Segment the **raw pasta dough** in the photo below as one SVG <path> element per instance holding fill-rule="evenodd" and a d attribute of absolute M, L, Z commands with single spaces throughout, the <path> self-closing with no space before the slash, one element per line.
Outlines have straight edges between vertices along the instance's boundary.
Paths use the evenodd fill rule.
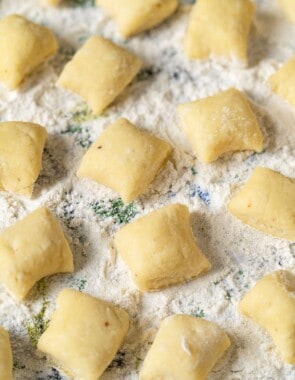
<path fill-rule="evenodd" d="M 142 370 L 140 374 L 140 380 L 157 380 L 161 379 L 186 380 L 204 380 L 212 369 L 218 360 L 230 346 L 230 340 L 224 331 L 215 323 L 191 316 L 185 315 L 173 315 L 162 321 L 159 331 L 145 359 Z"/>
<path fill-rule="evenodd" d="M 34 184 L 38 177 L 42 166 L 42 155 L 45 142 L 47 135 L 46 129 L 39 125 L 31 123 L 19 122 L 2 122 L 0 125 L 0 189 L 13 192 L 30 197 L 32 194 Z"/>
<path fill-rule="evenodd" d="M 121 345 L 129 327 L 129 318 L 127 313 L 122 309 L 109 303 L 86 294 L 70 289 L 64 289 L 59 294 L 57 300 L 57 309 L 54 313 L 48 328 L 39 339 L 38 345 L 38 349 L 47 354 L 57 363 L 57 366 L 67 374 L 76 380 L 97 380 L 102 374 L 113 359 Z"/>
<path fill-rule="evenodd" d="M 76 93 L 85 99 L 95 114 L 100 114 L 107 106 L 111 104 L 114 100 L 132 80 L 138 72 L 142 65 L 141 60 L 132 53 L 108 40 L 102 37 L 96 35 L 89 38 L 72 59 L 64 68 L 58 81 L 59 85 Z"/>
<path fill-rule="evenodd" d="M 239 310 L 245 315 L 249 317 L 269 332 L 272 337 L 284 360 L 290 364 L 295 364 L 295 278 L 290 272 L 281 270 L 270 274 L 261 279 L 246 295 L 239 304 Z"/>
<path fill-rule="evenodd" d="M 13 380 L 12 371 L 12 353 L 10 344 L 9 335 L 5 329 L 3 329 L 0 325 L 0 379 L 3 380 Z"/>
<path fill-rule="evenodd" d="M 206 257 L 202 254 L 195 242 L 190 225 L 190 217 L 188 207 L 178 204 L 172 204 L 161 208 L 146 215 L 127 225 L 116 233 L 114 243 L 118 252 L 131 271 L 133 279 L 137 287 L 142 291 L 153 291 L 163 288 L 195 278 L 202 272 L 210 269 L 210 264 Z"/>
<path fill-rule="evenodd" d="M 29 291 L 37 281 L 46 276 L 63 272 L 74 272 L 73 259 L 71 251 L 67 241 L 59 224 L 50 211 L 43 207 L 41 207 L 13 225 L 0 233 L 0 280 L 16 299 L 20 300 L 24 299 Z"/>
<path fill-rule="evenodd" d="M 248 37 L 254 13 L 254 5 L 251 0 L 198 0 L 194 6 L 191 14 L 185 40 L 185 51 L 188 57 L 194 59 L 204 59 L 213 56 L 223 57 L 239 61 L 245 65 L 247 61 Z"/>
<path fill-rule="evenodd" d="M 269 78 L 269 82 L 272 89 L 275 93 L 279 95 L 292 105 L 295 106 L 295 58 L 293 58 L 283 65 L 281 69 L 280 69 L 274 74 Z"/>
<path fill-rule="evenodd" d="M 58 45 L 55 37 L 50 29 L 32 22 L 19 15 L 10 15 L 0 20 L 0 50 L 2 53 L 0 63 L 0 79 L 5 85 L 11 89 L 17 88 L 28 74 L 32 73 L 34 69 L 57 51 Z"/>
<path fill-rule="evenodd" d="M 179 105 L 177 109 L 182 128 L 189 140 L 199 160 L 205 163 L 209 163 L 216 160 L 222 154 L 228 152 L 242 150 L 253 150 L 260 152 L 263 148 L 263 137 L 257 120 L 246 97 L 234 87 L 213 96 L 187 103 Z"/>
<path fill-rule="evenodd" d="M 83 158 L 78 172 L 78 176 L 91 178 L 95 181 L 111 188 L 120 194 L 124 202 L 130 202 L 144 192 L 153 180 L 159 171 L 165 164 L 171 154 L 172 149 L 169 144 L 134 126 L 128 120 L 121 118 L 108 127 L 96 141 L 92 145 Z"/>
<path fill-rule="evenodd" d="M 251 177 L 241 190 L 233 198 L 228 205 L 229 211 L 236 217 L 245 223 L 256 229 L 280 238 L 295 241 L 295 221 L 294 217 L 295 209 L 295 182 L 293 179 L 286 177 L 280 173 L 267 168 L 257 167 L 253 172 Z"/>
<path fill-rule="evenodd" d="M 170 16 L 176 9 L 178 4 L 178 0 L 101 0 L 96 0 L 96 4 L 104 9 L 112 16 L 116 23 L 119 31 L 122 36 L 127 37 L 137 34 L 154 27 Z"/>

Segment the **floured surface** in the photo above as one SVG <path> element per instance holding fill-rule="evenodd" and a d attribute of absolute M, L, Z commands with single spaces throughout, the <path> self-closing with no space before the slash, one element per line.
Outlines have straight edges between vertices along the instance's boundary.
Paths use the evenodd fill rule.
<path fill-rule="evenodd" d="M 14 356 L 14 374 L 16 380 L 28 380 L 63 379 L 61 375 L 46 362 L 43 355 L 37 354 L 33 343 L 45 327 L 55 306 L 54 301 L 60 289 L 69 286 L 116 303 L 129 311 L 132 323 L 126 342 L 102 378 L 103 380 L 136 379 L 143 360 L 162 318 L 174 313 L 187 313 L 212 320 L 224 327 L 232 341 L 232 347 L 210 375 L 208 380 L 294 379 L 295 369 L 282 363 L 269 336 L 253 323 L 239 316 L 236 306 L 243 294 L 262 276 L 275 269 L 295 269 L 295 245 L 253 230 L 233 218 L 226 210 L 225 206 L 231 197 L 246 180 L 256 165 L 269 167 L 295 178 L 295 111 L 271 92 L 266 82 L 269 75 L 294 54 L 295 42 L 295 27 L 284 20 L 271 0 L 258 1 L 250 49 L 250 67 L 246 69 L 227 67 L 211 61 L 189 62 L 182 53 L 182 42 L 190 7 L 184 4 L 170 20 L 154 30 L 127 41 L 120 39 L 112 22 L 97 9 L 90 7 L 66 7 L 59 9 L 47 9 L 40 6 L 38 0 L 1 0 L 0 16 L 17 12 L 54 29 L 61 46 L 58 55 L 48 63 L 40 67 L 25 83 L 19 92 L 8 92 L 4 87 L 0 87 L 0 118 L 4 121 L 14 120 L 31 121 L 45 126 L 49 134 L 45 150 L 41 175 L 35 187 L 33 200 L 27 200 L 4 192 L 0 192 L 0 229 L 5 228 L 42 204 L 50 208 L 59 218 L 70 240 L 74 255 L 76 270 L 73 275 L 57 275 L 42 281 L 33 289 L 26 303 L 18 305 L 0 287 L 0 324 L 10 332 Z M 171 202 L 182 202 L 190 208 L 194 234 L 202 251 L 212 261 L 212 269 L 197 280 L 156 293 L 140 294 L 136 289 L 126 268 L 111 248 L 114 232 L 125 222 Z M 128 207 L 124 207 L 113 192 L 86 180 L 78 180 L 75 174 L 81 158 L 89 145 L 109 123 L 122 116 L 129 118 L 131 122 L 167 140 L 174 148 L 173 158 L 151 186 L 149 191 Z M 245 153 L 230 154 L 212 164 L 202 164 L 195 159 L 177 124 L 175 105 L 210 95 L 232 86 L 246 92 L 255 104 L 254 108 L 263 130 L 266 147 L 261 154 Z M 127 47 L 144 60 L 146 66 L 111 108 L 97 119 L 91 115 L 80 98 L 54 86 L 63 66 L 88 36 L 97 32 Z"/>

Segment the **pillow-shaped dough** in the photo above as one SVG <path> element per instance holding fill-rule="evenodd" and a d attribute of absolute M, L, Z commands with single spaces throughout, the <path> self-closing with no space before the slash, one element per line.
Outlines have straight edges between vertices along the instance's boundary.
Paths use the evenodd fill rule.
<path fill-rule="evenodd" d="M 89 38 L 72 59 L 64 68 L 58 81 L 59 85 L 76 93 L 85 99 L 94 113 L 99 114 L 117 97 L 132 80 L 138 72 L 142 64 L 139 58 L 132 53 L 115 44 L 110 41 L 96 35 Z"/>
<path fill-rule="evenodd" d="M 96 4 L 106 10 L 114 19 L 118 27 L 120 34 L 124 37 L 129 37 L 144 31 L 150 29 L 159 24 L 171 15 L 176 9 L 178 4 L 178 0 L 100 0 L 96 0 Z"/>
<path fill-rule="evenodd" d="M 97 182 L 111 188 L 120 194 L 124 202 L 129 202 L 133 200 L 146 190 L 157 174 L 159 170 L 163 167 L 171 154 L 172 150 L 171 146 L 164 141 L 132 125 L 128 120 L 121 118 L 116 121 L 106 129 L 88 150 L 83 158 L 78 172 L 78 176 L 91 178 Z"/>
<path fill-rule="evenodd" d="M 10 344 L 9 335 L 6 330 L 4 330 L 0 325 L 0 379 L 3 380 L 13 380 L 12 371 L 12 365 L 13 367 L 12 358 L 12 353 Z"/>
<path fill-rule="evenodd" d="M 207 270 L 211 267 L 208 259 L 204 256 L 196 245 L 190 225 L 190 217 L 188 207 L 178 204 L 171 204 L 150 213 L 123 227 L 116 233 L 114 241 L 115 247 L 120 255 L 131 271 L 133 279 L 137 287 L 142 291 L 153 291 L 163 288 L 195 278 L 202 272 Z"/>
<path fill-rule="evenodd" d="M 214 56 L 224 57 L 239 61 L 245 65 L 247 61 L 248 38 L 254 12 L 254 3 L 250 0 L 198 0 L 194 6 L 191 14 L 185 40 L 185 51 L 188 57 L 192 59 L 203 59 Z"/>
<path fill-rule="evenodd" d="M 295 182 L 293 179 L 286 177 L 280 173 L 266 168 L 257 167 L 253 172 L 251 177 L 237 195 L 235 195 L 228 205 L 228 209 L 232 214 L 243 222 L 256 229 L 280 238 L 295 241 Z"/>
<path fill-rule="evenodd" d="M 204 380 L 212 369 L 218 360 L 230 346 L 230 340 L 224 331 L 215 323 L 191 316 L 185 315 L 173 315 L 163 320 L 155 339 L 145 359 L 142 370 L 140 374 L 140 380 L 172 379 L 175 380 Z"/>
<path fill-rule="evenodd" d="M 253 150 L 259 152 L 263 150 L 263 137 L 257 120 L 246 97 L 234 87 L 215 95 L 189 103 L 181 104 L 177 108 L 181 126 L 190 142 L 195 153 L 200 161 L 205 163 L 209 163 L 215 160 L 221 155 L 227 152 L 243 150 Z"/>
<path fill-rule="evenodd" d="M 11 89 L 17 88 L 28 74 L 32 73 L 34 69 L 57 51 L 58 45 L 56 39 L 51 31 L 45 27 L 32 22 L 19 15 L 10 15 L 0 20 L 0 50 L 2 53 L 0 61 L 0 79 L 5 85 Z"/>
<path fill-rule="evenodd" d="M 266 276 L 256 283 L 256 284 L 246 295 L 239 304 L 239 311 L 253 320 L 268 331 L 281 354 L 284 361 L 290 364 L 295 364 L 295 278 L 289 271 L 281 270 L 272 273 Z"/>
<path fill-rule="evenodd" d="M 24 299 L 29 291 L 37 281 L 46 276 L 63 272 L 74 272 L 73 259 L 71 251 L 67 241 L 59 224 L 50 211 L 43 207 L 41 207 L 13 225 L 0 233 L 0 282 L 4 284 L 8 291 L 18 300 Z"/>
<path fill-rule="evenodd" d="M 286 16 L 290 21 L 295 23 L 295 4 L 294 0 L 277 0 L 284 12 Z"/>
<path fill-rule="evenodd" d="M 281 69 L 280 69 L 268 79 L 271 87 L 274 92 L 283 98 L 292 105 L 295 106 L 295 58 L 293 58 L 283 65 Z"/>
<path fill-rule="evenodd" d="M 45 142 L 47 135 L 46 129 L 37 124 L 22 122 L 0 122 L 0 189 L 31 197 L 34 184 L 38 177 L 42 166 L 42 155 Z"/>
<path fill-rule="evenodd" d="M 64 289 L 59 294 L 57 300 L 57 308 L 47 329 L 40 338 L 38 344 L 38 349 L 50 356 L 54 361 L 58 367 L 75 380 L 97 380 L 112 361 L 121 345 L 129 327 L 129 318 L 127 313 L 122 309 L 109 303 L 86 294 L 70 289 Z"/>

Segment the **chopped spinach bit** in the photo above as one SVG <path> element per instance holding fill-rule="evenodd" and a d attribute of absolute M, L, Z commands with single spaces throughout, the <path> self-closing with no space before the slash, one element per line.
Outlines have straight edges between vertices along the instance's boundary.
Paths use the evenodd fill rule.
<path fill-rule="evenodd" d="M 69 0 L 69 4 L 75 7 L 91 7 L 95 5 L 95 0 Z"/>
<path fill-rule="evenodd" d="M 108 218 L 113 218 L 115 223 L 120 224 L 125 224 L 129 222 L 134 218 L 138 211 L 134 202 L 125 205 L 120 197 L 115 199 L 107 200 L 108 201 L 103 200 L 97 201 L 92 203 L 91 206 L 97 216 L 104 220 Z"/>
<path fill-rule="evenodd" d="M 191 316 L 192 315 L 198 318 L 204 318 L 205 316 L 204 310 L 198 307 L 196 310 L 191 312 Z"/>
<path fill-rule="evenodd" d="M 92 112 L 87 106 L 86 106 L 83 105 L 78 107 L 73 110 L 72 119 L 75 123 L 82 123 L 88 121 L 94 120 L 96 117 Z"/>
<path fill-rule="evenodd" d="M 25 326 L 30 340 L 32 344 L 36 346 L 38 341 L 40 337 L 46 329 L 49 323 L 49 318 L 48 320 L 45 316 L 46 312 L 49 302 L 45 300 L 43 300 L 42 306 L 39 312 L 33 316 L 32 320 L 29 322 L 25 323 Z"/>
<path fill-rule="evenodd" d="M 139 81 L 143 81 L 148 79 L 161 72 L 161 69 L 154 66 L 149 66 L 151 67 L 144 68 L 140 71 L 136 77 L 136 80 Z"/>
<path fill-rule="evenodd" d="M 191 167 L 191 173 L 194 175 L 198 174 L 197 173 L 197 169 L 196 171 L 195 167 Z"/>
<path fill-rule="evenodd" d="M 80 146 L 84 148 L 88 148 L 91 144 L 92 142 L 89 131 L 86 127 L 84 128 L 83 129 L 80 125 L 74 124 L 69 124 L 65 131 L 60 132 L 63 134 L 69 134 L 74 136 L 76 138 L 75 139 Z"/>

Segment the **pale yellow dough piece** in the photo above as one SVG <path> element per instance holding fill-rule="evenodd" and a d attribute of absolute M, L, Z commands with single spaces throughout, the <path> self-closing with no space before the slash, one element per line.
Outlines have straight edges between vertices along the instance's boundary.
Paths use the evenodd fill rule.
<path fill-rule="evenodd" d="M 0 20 L 0 50 L 2 53 L 0 63 L 0 79 L 5 85 L 11 89 L 15 89 L 19 86 L 26 76 L 33 72 L 33 70 L 49 57 L 56 53 L 58 46 L 55 36 L 48 28 L 34 23 L 19 15 L 10 15 Z"/>
<path fill-rule="evenodd" d="M 192 59 L 204 59 L 211 56 L 222 57 L 238 61 L 244 64 L 247 63 L 248 38 L 255 8 L 252 0 L 198 0 L 192 10 L 186 35 L 184 48 L 188 57 Z"/>
<path fill-rule="evenodd" d="M 281 270 L 272 273 L 266 276 L 256 283 L 256 284 L 245 296 L 241 301 L 239 305 L 240 312 L 253 320 L 269 332 L 284 361 L 290 364 L 295 364 L 295 278 L 289 271 Z"/>
<path fill-rule="evenodd" d="M 277 0 L 284 12 L 286 16 L 291 22 L 295 23 L 295 1 L 293 0 Z"/>
<path fill-rule="evenodd" d="M 106 10 L 113 18 L 117 25 L 120 34 L 124 37 L 129 37 L 154 27 L 159 24 L 171 15 L 176 9 L 178 4 L 178 0 L 101 0 L 96 0 L 96 4 Z"/>
<path fill-rule="evenodd" d="M 253 150 L 259 152 L 263 150 L 263 136 L 256 118 L 246 97 L 234 87 L 213 96 L 187 103 L 178 105 L 177 110 L 181 126 L 185 133 L 198 159 L 206 164 L 216 160 L 221 155 L 228 152 L 246 150 Z"/>
<path fill-rule="evenodd" d="M 96 35 L 89 38 L 86 42 L 75 55 L 71 61 L 65 66 L 57 83 L 59 85 L 76 93 L 85 99 L 95 114 L 101 113 L 107 106 L 111 104 L 114 100 L 134 78 L 142 66 L 141 60 L 132 53 L 125 49 L 102 37 Z"/>
<path fill-rule="evenodd" d="M 3 329 L 0 325 L 0 379 L 3 380 L 13 380 L 12 371 L 13 364 L 12 361 L 12 354 L 10 342 L 9 337 L 9 335 L 5 329 Z"/>
<path fill-rule="evenodd" d="M 144 361 L 143 367 L 140 374 L 140 380 L 205 380 L 207 376 L 219 359 L 230 346 L 230 341 L 226 333 L 215 323 L 191 316 L 187 315 L 173 315 L 163 320 L 157 335 Z"/>
<path fill-rule="evenodd" d="M 129 327 L 129 318 L 127 313 L 122 309 L 114 305 L 86 294 L 70 289 L 64 289 L 59 294 L 57 300 L 57 309 L 54 313 L 48 328 L 39 339 L 38 345 L 38 349 L 48 355 L 56 363 L 57 367 L 64 371 L 67 375 L 76 380 L 97 380 L 102 374 L 114 358 L 124 339 Z"/>
<path fill-rule="evenodd" d="M 35 283 L 45 276 L 63 272 L 74 272 L 73 259 L 71 251 L 67 241 L 59 224 L 51 212 L 42 206 L 12 226 L 1 232 L 0 237 L 0 280 L 16 300 L 23 300 Z"/>
<path fill-rule="evenodd" d="M 196 245 L 190 224 L 190 217 L 188 208 L 180 204 L 171 204 L 150 213 L 142 217 L 120 229 L 115 235 L 114 244 L 118 252 L 131 271 L 133 279 L 137 287 L 142 291 L 154 291 L 163 288 L 195 278 L 202 272 L 207 271 L 211 266 L 208 260 Z"/>
<path fill-rule="evenodd" d="M 283 98 L 292 105 L 295 106 L 295 57 L 286 63 L 274 74 L 269 78 L 269 82 L 271 87 L 274 92 Z"/>
<path fill-rule="evenodd" d="M 88 150 L 83 158 L 77 174 L 80 177 L 88 177 L 99 183 L 111 188 L 120 194 L 124 202 L 130 202 L 136 198 L 145 191 L 154 179 L 158 172 L 165 164 L 171 154 L 172 150 L 171 146 L 164 141 L 132 125 L 128 120 L 121 118 L 116 121 L 106 129 Z"/>
<path fill-rule="evenodd" d="M 30 197 L 32 194 L 34 184 L 38 177 L 42 166 L 42 155 L 47 134 L 46 129 L 39 125 L 31 123 L 21 122 L 0 122 L 0 190 L 10 191 L 18 194 Z"/>
<path fill-rule="evenodd" d="M 243 222 L 256 229 L 272 235 L 279 238 L 295 241 L 295 182 L 293 179 L 286 177 L 280 173 L 267 168 L 257 167 L 253 172 L 249 180 L 240 191 L 233 198 L 228 205 L 228 209 L 232 214 Z"/>

